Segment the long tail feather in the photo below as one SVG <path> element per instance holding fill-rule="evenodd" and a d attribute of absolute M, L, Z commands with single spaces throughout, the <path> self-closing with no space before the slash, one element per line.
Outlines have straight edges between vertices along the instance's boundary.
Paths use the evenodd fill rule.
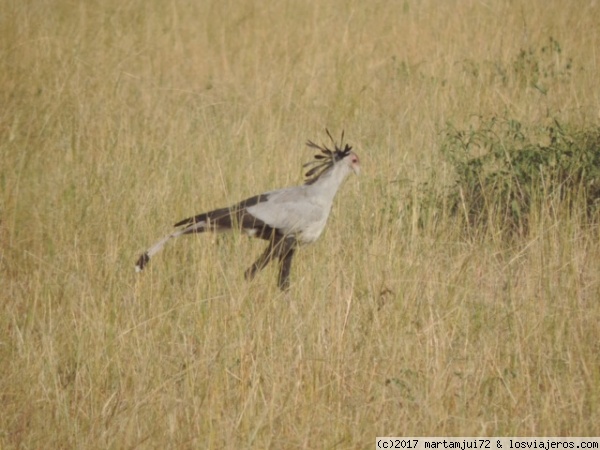
<path fill-rule="evenodd" d="M 159 252 L 165 246 L 167 242 L 173 238 L 180 236 L 186 232 L 187 229 L 188 228 L 176 231 L 166 236 L 157 242 L 140 256 L 137 261 L 135 267 L 137 272 L 141 272 L 149 262 L 153 255 Z"/>
<path fill-rule="evenodd" d="M 235 228 L 243 231 L 252 236 L 267 239 L 272 235 L 273 229 L 247 212 L 246 208 L 266 200 L 268 197 L 267 193 L 249 198 L 229 208 L 222 208 L 207 212 L 181 220 L 173 226 L 180 228 L 157 242 L 139 257 L 136 263 L 136 271 L 139 272 L 143 270 L 153 256 L 157 253 L 172 239 L 184 235 L 209 231 L 228 231 Z"/>
<path fill-rule="evenodd" d="M 157 253 L 172 239 L 183 235 L 202 232 L 214 229 L 226 229 L 226 221 L 222 220 L 214 222 L 211 221 L 210 216 L 212 214 L 223 210 L 216 210 L 211 212 L 206 213 L 178 222 L 175 226 L 184 227 L 164 237 L 157 242 L 139 257 L 136 263 L 136 272 L 141 272 L 149 262 L 153 255 Z"/>

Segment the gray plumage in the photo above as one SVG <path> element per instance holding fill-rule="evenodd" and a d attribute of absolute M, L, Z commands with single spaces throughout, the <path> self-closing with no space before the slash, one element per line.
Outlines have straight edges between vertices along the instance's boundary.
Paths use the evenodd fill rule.
<path fill-rule="evenodd" d="M 208 231 L 224 231 L 238 229 L 248 235 L 269 241 L 267 248 L 245 273 L 246 279 L 251 279 L 275 257 L 279 259 L 280 263 L 278 286 L 283 290 L 288 289 L 292 258 L 297 246 L 311 243 L 318 239 L 325 227 L 336 193 L 347 176 L 353 172 L 357 174 L 361 171 L 358 157 L 347 144 L 343 147 L 338 147 L 328 131 L 326 132 L 334 145 L 334 150 L 308 141 L 306 145 L 319 151 L 314 160 L 303 166 L 310 167 L 306 174 L 307 179 L 303 185 L 270 191 L 244 200 L 230 207 L 217 209 L 188 218 L 176 223 L 177 230 L 161 239 L 140 256 L 136 264 L 136 271 L 142 271 L 152 256 L 162 249 L 169 240 L 183 235 Z"/>

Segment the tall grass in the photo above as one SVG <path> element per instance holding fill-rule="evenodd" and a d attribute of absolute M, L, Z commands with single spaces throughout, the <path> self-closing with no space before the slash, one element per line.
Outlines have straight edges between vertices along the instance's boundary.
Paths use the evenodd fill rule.
<path fill-rule="evenodd" d="M 0 6 L 0 295 L 2 303 L 0 353 L 0 446 L 10 448 L 371 448 L 376 435 L 596 435 L 600 434 L 600 242 L 598 229 L 553 197 L 530 211 L 527 232 L 510 242 L 491 232 L 468 236 L 447 205 L 424 201 L 419 212 L 406 206 L 421 199 L 423 182 L 440 189 L 452 182 L 452 171 L 439 152 L 447 122 L 465 128 L 476 117 L 505 113 L 522 123 L 541 124 L 550 117 L 583 128 L 598 122 L 600 4 L 585 2 L 576 7 L 555 1 L 360 2 L 352 0 L 320 2 L 143 1 L 55 2 L 6 0 Z M 140 277 L 133 272 L 135 257 L 180 218 L 273 188 L 301 182 L 301 163 L 311 158 L 305 139 L 322 139 L 325 126 L 336 133 L 343 129 L 363 162 L 363 175 L 349 179 L 339 194 L 326 232 L 315 245 L 302 249 L 294 263 L 290 294 L 279 293 L 272 268 L 247 284 L 242 274 L 264 245 L 238 236 L 198 236 L 179 240 L 163 251 Z"/>

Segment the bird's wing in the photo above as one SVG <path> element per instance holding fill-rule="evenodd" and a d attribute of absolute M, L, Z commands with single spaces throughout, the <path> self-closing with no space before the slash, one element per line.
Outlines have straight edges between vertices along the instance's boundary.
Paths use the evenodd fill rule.
<path fill-rule="evenodd" d="M 176 223 L 174 227 L 188 226 L 190 225 L 202 223 L 208 225 L 208 221 L 214 227 L 232 228 L 234 218 L 237 220 L 241 219 L 248 207 L 255 205 L 259 203 L 268 201 L 271 194 L 270 192 L 248 198 L 230 207 L 221 208 L 184 219 Z"/>
<path fill-rule="evenodd" d="M 325 224 L 329 211 L 328 207 L 316 201 L 305 186 L 299 186 L 270 192 L 266 201 L 255 204 L 246 208 L 247 212 L 255 218 L 285 235 L 297 235 L 301 241 L 310 242 L 317 238 Z"/>
<path fill-rule="evenodd" d="M 230 230 L 236 227 L 240 227 L 243 231 L 252 236 L 269 239 L 274 229 L 247 212 L 247 207 L 259 204 L 262 202 L 267 202 L 270 197 L 270 193 L 266 193 L 251 197 L 237 204 L 227 208 L 221 208 L 203 213 L 181 220 L 174 225 L 178 229 L 161 239 L 140 256 L 136 264 L 136 271 L 142 271 L 154 254 L 160 251 L 166 244 L 170 240 L 186 234 L 201 233 L 207 231 L 221 231 Z"/>

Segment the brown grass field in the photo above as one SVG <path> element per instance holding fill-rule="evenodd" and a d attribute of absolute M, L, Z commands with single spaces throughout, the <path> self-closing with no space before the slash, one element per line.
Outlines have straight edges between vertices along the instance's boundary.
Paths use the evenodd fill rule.
<path fill-rule="evenodd" d="M 491 232 L 470 238 L 447 211 L 439 210 L 424 224 L 406 208 L 407 201 L 418 197 L 420 183 L 434 173 L 440 188 L 454 177 L 439 150 L 445 124 L 468 125 L 476 116 L 506 115 L 530 124 L 556 119 L 583 127 L 600 121 L 600 2 L 595 0 L 431 1 L 285 1 L 5 0 L 0 3 L 0 396 L 0 448 L 7 449 L 286 448 L 373 448 L 375 436 L 600 436 L 600 231 L 555 204 L 532 215 L 528 233 L 509 243 Z M 248 283 L 242 274 L 265 245 L 238 235 L 201 235 L 173 241 L 141 275 L 134 272 L 135 258 L 179 219 L 271 189 L 302 183 L 301 164 L 313 158 L 305 140 L 325 141 L 325 127 L 338 137 L 343 128 L 362 161 L 362 175 L 349 178 L 338 195 L 326 231 L 318 242 L 301 250 L 295 260 L 290 293 L 280 294 L 272 266 Z"/>

